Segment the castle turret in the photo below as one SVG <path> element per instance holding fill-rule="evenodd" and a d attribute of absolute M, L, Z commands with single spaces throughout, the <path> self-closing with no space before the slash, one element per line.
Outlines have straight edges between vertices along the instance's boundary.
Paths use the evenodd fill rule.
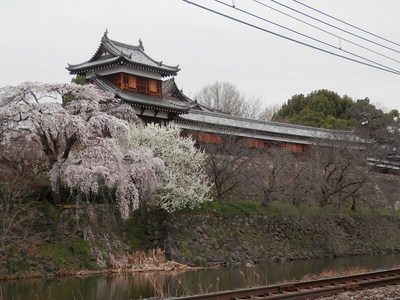
<path fill-rule="evenodd" d="M 177 75 L 180 67 L 167 65 L 160 61 L 156 61 L 145 53 L 143 43 L 140 39 L 139 45 L 135 46 L 115 41 L 108 38 L 108 32 L 106 31 L 97 50 L 90 60 L 83 63 L 72 65 L 69 64 L 67 68 L 71 74 L 84 76 L 87 82 L 92 82 L 104 90 L 113 92 L 115 95 L 136 108 L 138 114 L 148 121 L 154 121 L 157 119 L 170 119 L 170 116 L 185 113 L 196 104 L 188 98 L 176 99 L 182 101 L 173 101 L 168 95 L 168 101 L 163 98 L 163 78 L 170 78 Z"/>

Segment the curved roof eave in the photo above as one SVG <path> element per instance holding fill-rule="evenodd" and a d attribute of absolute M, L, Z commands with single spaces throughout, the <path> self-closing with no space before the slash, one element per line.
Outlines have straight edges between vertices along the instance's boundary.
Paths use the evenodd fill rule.
<path fill-rule="evenodd" d="M 173 76 L 177 76 L 177 71 L 172 70 L 168 70 L 161 68 L 150 66 L 132 61 L 128 59 L 123 56 L 117 56 L 111 58 L 90 62 L 86 62 L 81 64 L 75 65 L 68 65 L 67 69 L 71 74 L 75 74 L 85 72 L 102 68 L 109 66 L 119 65 L 123 65 L 123 64 L 132 66 L 141 69 L 159 72 L 162 77 Z"/>
<path fill-rule="evenodd" d="M 112 56 L 111 60 L 118 60 L 120 59 L 127 63 L 140 68 L 151 70 L 155 71 L 160 73 L 162 77 L 172 76 L 176 76 L 180 70 L 179 65 L 175 66 L 166 65 L 161 62 L 155 60 L 146 54 L 140 47 L 126 44 L 115 41 L 109 39 L 106 31 L 94 55 L 87 61 L 80 64 L 68 64 L 67 70 L 68 70 L 73 74 L 83 72 L 87 69 L 90 69 L 94 66 L 98 66 L 109 63 L 109 59 L 99 59 L 102 54 L 104 49 L 108 51 Z M 118 48 L 118 45 L 137 52 L 144 57 L 144 63 L 131 59 L 133 52 L 129 55 L 128 55 Z M 146 60 L 148 60 L 149 64 L 145 64 Z"/>

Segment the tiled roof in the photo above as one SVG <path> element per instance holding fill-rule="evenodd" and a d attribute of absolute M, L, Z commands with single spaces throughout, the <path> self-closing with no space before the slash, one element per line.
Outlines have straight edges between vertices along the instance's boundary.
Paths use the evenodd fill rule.
<path fill-rule="evenodd" d="M 170 66 L 162 63 L 151 58 L 145 53 L 141 40 L 139 46 L 135 46 L 126 44 L 111 40 L 108 37 L 106 32 L 102 38 L 101 43 L 96 52 L 90 60 L 81 64 L 71 65 L 69 64 L 67 68 L 71 74 L 77 74 L 91 70 L 95 70 L 101 67 L 122 64 L 124 64 L 143 69 L 159 72 L 163 76 L 174 76 L 180 70 L 178 66 Z"/>
<path fill-rule="evenodd" d="M 187 113 L 197 103 L 193 102 L 187 103 L 182 102 L 178 103 L 172 103 L 165 100 L 144 95 L 121 90 L 100 75 L 96 75 L 93 80 L 95 84 L 105 91 L 111 92 L 124 101 L 128 103 L 136 105 L 145 108 L 152 108 L 160 110 L 169 112 L 182 113 Z"/>
<path fill-rule="evenodd" d="M 81 64 L 75 65 L 69 65 L 68 69 L 71 73 L 75 73 L 79 70 L 95 69 L 102 66 L 120 64 L 120 62 L 122 58 L 121 56 L 117 56 L 115 57 L 111 57 L 95 61 L 89 61 Z"/>
<path fill-rule="evenodd" d="M 176 102 L 181 102 L 192 103 L 192 109 L 200 110 L 205 111 L 209 111 L 211 110 L 207 108 L 200 104 L 195 100 L 193 100 L 184 94 L 182 90 L 179 89 L 176 83 L 174 78 L 172 78 L 162 82 L 162 88 L 163 98 L 168 101 L 175 103 Z"/>
<path fill-rule="evenodd" d="M 183 124 L 193 124 L 199 127 L 203 127 L 206 132 L 208 130 L 204 128 L 214 128 L 213 132 L 227 133 L 231 133 L 235 131 L 239 131 L 247 133 L 240 135 L 252 136 L 257 135 L 258 138 L 279 137 L 286 137 L 288 141 L 291 140 L 302 143 L 307 144 L 313 143 L 311 141 L 316 139 L 321 140 L 340 140 L 345 139 L 354 142 L 364 142 L 351 131 L 343 131 L 324 129 L 304 126 L 281 123 L 262 121 L 242 118 L 224 114 L 209 112 L 192 110 L 187 114 L 175 117 L 173 121 Z"/>
<path fill-rule="evenodd" d="M 190 98 L 183 94 L 183 93 L 177 86 L 173 77 L 171 79 L 163 81 L 162 84 L 162 91 L 164 98 L 178 99 L 179 100 L 185 102 L 191 102 L 194 101 L 190 99 Z"/>

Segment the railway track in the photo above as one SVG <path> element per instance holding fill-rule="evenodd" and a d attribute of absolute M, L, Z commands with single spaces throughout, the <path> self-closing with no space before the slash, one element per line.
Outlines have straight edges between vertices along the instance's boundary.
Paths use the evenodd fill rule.
<path fill-rule="evenodd" d="M 331 296 L 344 291 L 352 291 L 373 288 L 390 285 L 400 284 L 400 268 L 382 271 L 372 272 L 357 275 L 345 276 L 316 280 L 288 283 L 261 287 L 220 292 L 198 295 L 182 297 L 170 298 L 174 300 L 196 300 L 209 299 L 213 300 L 244 299 L 261 299 L 265 300 L 288 299 L 312 299 L 323 296 Z"/>

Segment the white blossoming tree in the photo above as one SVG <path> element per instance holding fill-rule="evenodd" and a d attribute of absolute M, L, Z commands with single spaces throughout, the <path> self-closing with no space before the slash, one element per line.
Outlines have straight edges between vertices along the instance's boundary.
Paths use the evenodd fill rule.
<path fill-rule="evenodd" d="M 158 178 L 159 178 L 156 196 L 158 206 L 167 211 L 172 212 L 187 207 L 192 209 L 198 206 L 202 202 L 210 200 L 208 196 L 211 185 L 203 167 L 205 162 L 205 153 L 196 148 L 194 140 L 189 137 L 182 137 L 180 129 L 172 125 L 162 126 L 151 124 L 145 126 L 134 124 L 130 126 L 130 149 L 133 150 L 143 147 L 151 149 L 156 157 L 161 158 L 165 163 L 165 168 L 159 171 Z"/>
<path fill-rule="evenodd" d="M 111 94 L 104 92 L 92 85 L 25 83 L 15 87 L 7 87 L 0 89 L 0 165 L 12 161 L 18 149 L 14 147 L 16 140 L 25 140 L 32 144 L 33 156 L 46 166 L 56 200 L 61 185 L 79 191 L 84 195 L 97 194 L 102 187 L 115 192 L 115 198 L 123 218 L 127 220 L 131 211 L 138 208 L 140 201 L 150 201 L 156 189 L 157 183 L 156 173 L 163 169 L 164 165 L 162 160 L 153 156 L 150 151 L 142 147 L 126 150 L 127 146 L 121 148 L 128 140 L 130 123 L 139 121 L 132 107 L 122 103 Z"/>

